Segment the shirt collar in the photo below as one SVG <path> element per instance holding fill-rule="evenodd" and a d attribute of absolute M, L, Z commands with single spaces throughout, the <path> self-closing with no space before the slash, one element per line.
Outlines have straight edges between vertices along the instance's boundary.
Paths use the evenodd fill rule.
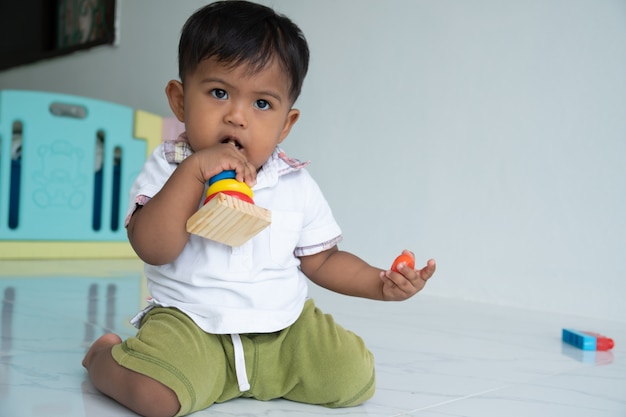
<path fill-rule="evenodd" d="M 297 159 L 288 157 L 280 147 L 277 147 L 272 154 L 262 167 L 257 176 L 257 183 L 255 189 L 273 186 L 277 181 L 280 176 L 300 170 L 310 164 L 310 161 L 303 162 Z M 163 142 L 164 152 L 166 160 L 170 163 L 179 164 L 194 152 L 189 143 L 185 131 L 174 140 L 167 140 Z"/>
<path fill-rule="evenodd" d="M 182 132 L 176 139 L 172 140 L 167 140 L 163 141 L 164 152 L 166 160 L 170 163 L 179 164 L 194 152 L 189 143 L 185 132 Z"/>

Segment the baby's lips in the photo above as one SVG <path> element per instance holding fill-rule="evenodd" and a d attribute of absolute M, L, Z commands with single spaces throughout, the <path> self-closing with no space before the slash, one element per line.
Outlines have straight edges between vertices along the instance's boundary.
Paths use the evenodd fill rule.
<path fill-rule="evenodd" d="M 237 149 L 239 150 L 243 149 L 243 147 L 237 138 L 235 137 L 228 136 L 221 141 L 221 143 L 234 145 L 233 146 Z"/>

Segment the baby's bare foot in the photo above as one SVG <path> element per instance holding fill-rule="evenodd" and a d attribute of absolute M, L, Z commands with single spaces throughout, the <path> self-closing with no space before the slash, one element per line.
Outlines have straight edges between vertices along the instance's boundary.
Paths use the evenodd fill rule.
<path fill-rule="evenodd" d="M 83 359 L 82 364 L 85 368 L 89 368 L 89 365 L 94 354 L 106 349 L 110 349 L 115 345 L 120 344 L 122 341 L 120 337 L 115 334 L 109 333 L 102 336 L 93 343 Z"/>

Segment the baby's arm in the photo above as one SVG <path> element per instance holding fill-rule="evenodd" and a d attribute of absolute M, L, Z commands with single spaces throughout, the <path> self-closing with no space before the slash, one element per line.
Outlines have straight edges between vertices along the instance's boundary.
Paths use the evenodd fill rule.
<path fill-rule="evenodd" d="M 407 299 L 419 292 L 425 285 L 427 281 L 434 273 L 436 268 L 435 261 L 431 259 L 422 269 L 416 270 L 403 263 L 398 266 L 398 272 L 376 268 L 354 255 L 334 247 L 326 251 L 314 255 L 301 257 L 301 269 L 312 281 L 323 287 L 336 292 L 348 295 L 379 300 L 392 301 L 398 301 Z"/>
<path fill-rule="evenodd" d="M 219 144 L 212 147 L 196 152 L 181 162 L 160 191 L 151 198 L 144 206 L 137 209 L 131 218 L 127 229 L 129 240 L 139 257 L 148 264 L 159 265 L 171 262 L 177 258 L 187 242 L 190 234 L 186 230 L 186 222 L 198 209 L 207 179 L 227 169 L 231 169 L 237 171 L 237 179 L 253 185 L 256 177 L 256 172 L 241 153 L 234 146 L 227 144 Z"/>

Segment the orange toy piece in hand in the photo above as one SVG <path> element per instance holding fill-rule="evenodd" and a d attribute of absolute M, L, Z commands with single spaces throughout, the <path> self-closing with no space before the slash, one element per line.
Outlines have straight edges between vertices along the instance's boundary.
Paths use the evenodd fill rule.
<path fill-rule="evenodd" d="M 400 263 L 404 263 L 413 270 L 415 266 L 415 261 L 414 256 L 408 253 L 403 252 L 402 254 L 397 257 L 394 261 L 392 265 L 391 270 L 399 273 L 398 266 Z"/>

